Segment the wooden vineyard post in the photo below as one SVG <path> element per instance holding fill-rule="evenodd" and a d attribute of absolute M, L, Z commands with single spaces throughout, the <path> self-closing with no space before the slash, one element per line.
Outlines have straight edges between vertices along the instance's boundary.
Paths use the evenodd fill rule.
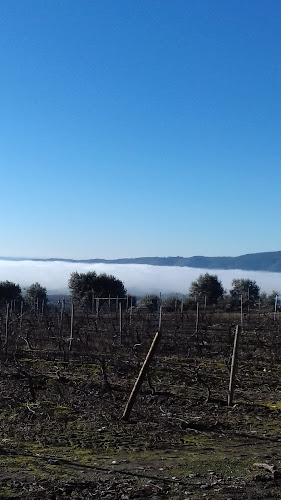
<path fill-rule="evenodd" d="M 61 326 L 63 321 L 63 317 L 65 306 L 65 300 L 63 297 L 61 304 L 60 320 L 60 321 Z M 44 301 L 41 303 L 44 304 Z"/>
<path fill-rule="evenodd" d="M 155 336 L 149 350 L 145 360 L 142 366 L 136 381 L 132 390 L 128 401 L 122 417 L 123 420 L 128 420 L 135 401 L 143 381 L 148 371 L 149 366 L 152 360 L 155 353 L 161 337 L 161 329 L 155 335 Z"/>
<path fill-rule="evenodd" d="M 61 337 L 63 326 L 63 318 L 65 306 L 65 300 L 63 297 L 61 304 L 60 316 L 59 321 L 59 333 L 60 337 Z M 42 303 L 42 307 L 43 307 L 44 301 L 43 299 Z M 43 312 L 42 313 L 43 315 Z"/>
<path fill-rule="evenodd" d="M 235 382 L 235 377 L 237 369 L 238 359 L 238 353 L 239 339 L 241 331 L 241 326 L 237 324 L 236 328 L 234 342 L 232 358 L 231 364 L 231 368 L 229 385 L 228 396 L 228 400 L 227 402 L 228 406 L 231 406 L 233 402 L 233 398 Z"/>
<path fill-rule="evenodd" d="M 72 348 L 73 338 L 73 333 L 74 315 L 74 304 L 75 303 L 71 302 L 71 316 L 70 331 L 69 346 L 69 350 L 70 352 Z"/>
<path fill-rule="evenodd" d="M 243 328 L 243 296 L 241 293 L 240 302 L 240 308 L 241 324 L 241 328 Z"/>
<path fill-rule="evenodd" d="M 122 321 L 122 304 L 120 300 L 119 307 L 119 325 L 120 341 L 120 345 L 122 345 L 123 338 L 122 337 L 123 328 Z"/>
<path fill-rule="evenodd" d="M 23 310 L 23 301 L 21 301 L 20 317 L 20 323 L 19 327 L 20 331 L 20 335 L 22 332 L 22 326 Z"/>
<path fill-rule="evenodd" d="M 196 333 L 198 333 L 199 317 L 199 302 L 197 302 L 196 315 Z"/>
<path fill-rule="evenodd" d="M 99 297 L 97 297 L 96 300 L 96 319 L 100 318 L 99 317 Z"/>
<path fill-rule="evenodd" d="M 181 314 L 181 318 L 183 316 L 183 312 L 184 302 L 184 298 L 182 295 L 180 310 Z"/>
<path fill-rule="evenodd" d="M 158 304 L 159 310 L 162 304 L 162 295 L 160 291 L 159 295 L 159 299 Z"/>
<path fill-rule="evenodd" d="M 6 305 L 6 310 L 5 327 L 5 357 L 7 357 L 8 341 L 8 331 L 9 313 L 9 308 L 10 304 L 8 302 Z"/>
<path fill-rule="evenodd" d="M 132 323 L 132 319 L 133 303 L 133 298 L 131 295 L 130 302 L 130 314 L 129 319 L 130 317 L 129 322 L 130 326 Z"/>
<path fill-rule="evenodd" d="M 160 331 L 162 323 L 162 305 L 160 305 L 159 314 L 159 319 L 158 330 Z"/>
<path fill-rule="evenodd" d="M 277 293 L 275 297 L 274 312 L 274 322 L 276 319 L 277 309 L 278 299 L 278 295 Z"/>

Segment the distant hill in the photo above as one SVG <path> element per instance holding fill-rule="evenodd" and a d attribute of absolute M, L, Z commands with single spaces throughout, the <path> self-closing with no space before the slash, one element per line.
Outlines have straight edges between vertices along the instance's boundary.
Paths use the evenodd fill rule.
<path fill-rule="evenodd" d="M 114 259 L 110 260 L 104 259 L 95 259 L 79 260 L 55 258 L 48 259 L 32 258 L 16 258 L 0 257 L 0 260 L 11 260 L 18 261 L 25 260 L 51 262 L 56 261 L 78 263 L 86 263 L 93 264 L 97 263 L 118 264 L 145 264 L 157 266 L 175 266 L 196 268 L 225 270 L 230 269 L 236 269 L 258 271 L 281 272 L 281 250 L 274 252 L 267 252 L 247 254 L 236 257 L 206 257 L 202 256 L 184 257 L 148 257 L 130 258 Z"/>

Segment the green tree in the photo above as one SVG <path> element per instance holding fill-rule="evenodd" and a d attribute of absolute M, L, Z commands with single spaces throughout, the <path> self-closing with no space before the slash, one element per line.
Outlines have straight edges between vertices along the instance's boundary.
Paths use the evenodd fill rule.
<path fill-rule="evenodd" d="M 72 298 L 79 303 L 82 302 L 86 303 L 91 304 L 92 298 L 95 292 L 95 288 L 97 276 L 97 274 L 94 270 L 93 272 L 84 273 L 80 273 L 76 272 L 71 273 L 68 283 Z"/>
<path fill-rule="evenodd" d="M 206 300 L 207 304 L 215 304 L 218 300 L 222 298 L 224 294 L 224 290 L 221 283 L 218 279 L 217 275 L 211 275 L 207 273 L 203 275 L 200 275 L 197 280 L 192 282 L 189 289 L 189 295 L 197 301 L 203 302 Z"/>
<path fill-rule="evenodd" d="M 151 312 L 156 311 L 157 311 L 159 304 L 160 300 L 158 295 L 154 294 L 150 294 L 143 297 L 138 301 L 137 306 L 141 308 L 144 308 Z"/>
<path fill-rule="evenodd" d="M 276 299 L 276 294 L 279 298 L 279 295 L 277 291 L 273 290 L 270 294 L 267 294 L 264 292 L 260 294 L 261 304 L 262 306 L 267 307 L 273 309 L 275 305 Z M 279 305 L 279 299 L 278 301 L 278 307 Z"/>
<path fill-rule="evenodd" d="M 180 309 L 181 305 L 181 299 L 179 299 L 177 294 L 172 294 L 168 296 L 162 301 L 162 305 L 165 310 L 171 312 Z"/>
<path fill-rule="evenodd" d="M 48 300 L 47 296 L 47 292 L 46 288 L 42 286 L 37 282 L 32 284 L 26 289 L 25 294 L 25 298 L 27 302 L 33 306 L 34 305 L 38 302 L 38 305 L 41 306 L 43 302 L 46 304 Z"/>
<path fill-rule="evenodd" d="M 22 299 L 21 288 L 19 285 L 9 281 L 1 281 L 0 284 L 0 302 L 3 303 L 9 302 L 12 300 L 20 300 Z"/>
<path fill-rule="evenodd" d="M 93 297 L 115 297 L 124 298 L 126 294 L 126 290 L 122 281 L 111 275 L 104 273 L 98 275 L 94 270 L 93 272 L 83 273 L 73 272 L 70 277 L 68 284 L 73 299 L 82 306 L 91 307 Z"/>
<path fill-rule="evenodd" d="M 260 288 L 255 281 L 248 279 L 233 279 L 232 284 L 232 289 L 230 289 L 230 295 L 233 300 L 236 301 L 240 300 L 242 294 L 242 296 L 244 301 L 248 300 L 250 304 L 253 303 L 259 298 L 260 292 Z"/>
<path fill-rule="evenodd" d="M 108 297 L 109 295 L 113 297 L 117 297 L 117 296 L 121 298 L 125 296 L 127 292 L 122 281 L 118 279 L 112 275 L 108 275 L 105 273 L 101 273 L 103 274 L 98 275 L 96 281 L 96 289 L 95 296 L 102 297 Z"/>

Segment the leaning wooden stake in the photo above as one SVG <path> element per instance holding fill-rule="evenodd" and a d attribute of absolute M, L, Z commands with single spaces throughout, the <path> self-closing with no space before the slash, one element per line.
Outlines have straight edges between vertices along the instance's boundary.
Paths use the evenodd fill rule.
<path fill-rule="evenodd" d="M 155 336 L 145 360 L 140 371 L 131 393 L 124 412 L 121 419 L 128 420 L 135 401 L 143 381 L 147 373 L 150 364 L 156 351 L 158 345 L 161 337 L 161 331 L 158 331 Z"/>
<path fill-rule="evenodd" d="M 231 365 L 231 369 L 229 385 L 228 398 L 228 406 L 231 406 L 233 402 L 233 398 L 235 382 L 235 377 L 237 368 L 238 360 L 238 351 L 239 339 L 241 331 L 241 326 L 237 324 L 235 334 L 233 350 Z"/>

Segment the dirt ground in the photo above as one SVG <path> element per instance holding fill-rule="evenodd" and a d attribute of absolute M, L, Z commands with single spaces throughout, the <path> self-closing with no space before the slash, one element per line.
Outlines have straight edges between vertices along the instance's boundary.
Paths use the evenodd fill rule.
<path fill-rule="evenodd" d="M 74 319 L 73 340 L 70 344 L 70 313 L 49 312 L 44 314 L 26 313 L 21 321 L 17 310 L 10 317 L 7 329 L 4 311 L 0 318 L 2 350 L 0 369 L 0 426 L 1 432 L 0 455 L 0 498 L 53 499 L 63 498 L 120 500 L 150 498 L 157 499 L 281 499 L 281 438 L 280 427 L 281 405 L 281 341 L 280 320 L 269 312 L 260 314 L 252 310 L 243 319 L 243 330 L 240 338 L 238 364 L 233 405 L 227 406 L 229 374 L 235 329 L 240 320 L 239 314 L 202 310 L 196 329 L 196 311 L 164 313 L 162 319 L 162 339 L 128 421 L 122 419 L 127 400 L 158 326 L 160 314 L 137 310 L 124 312 L 120 332 L 120 319 L 114 311 L 101 310 L 98 315 L 77 313 Z"/>

